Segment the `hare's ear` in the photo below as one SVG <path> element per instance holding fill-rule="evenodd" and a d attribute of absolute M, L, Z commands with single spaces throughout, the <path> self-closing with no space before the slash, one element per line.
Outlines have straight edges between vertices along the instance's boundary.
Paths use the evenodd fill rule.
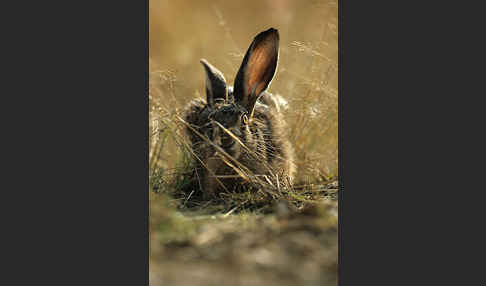
<path fill-rule="evenodd" d="M 227 100 L 227 88 L 226 81 L 223 75 L 220 71 L 210 64 L 204 59 L 199 60 L 203 66 L 205 70 L 206 76 L 206 86 L 207 104 L 213 107 L 215 99 L 220 98 Z"/>
<path fill-rule="evenodd" d="M 248 111 L 252 114 L 255 103 L 262 92 L 266 90 L 274 76 L 277 67 L 279 48 L 279 35 L 276 29 L 270 28 L 256 36 L 250 46 L 245 56 L 236 76 L 234 86 L 234 91 L 235 101 L 246 107 Z"/>

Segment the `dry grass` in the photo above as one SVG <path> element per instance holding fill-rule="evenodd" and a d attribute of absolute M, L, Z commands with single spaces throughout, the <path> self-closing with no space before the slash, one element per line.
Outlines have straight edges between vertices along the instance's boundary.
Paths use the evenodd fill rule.
<path fill-rule="evenodd" d="M 196 97 L 204 97 L 204 73 L 198 59 L 206 58 L 223 72 L 231 85 L 248 44 L 257 33 L 270 27 L 280 29 L 280 60 L 277 72 L 269 91 L 283 96 L 289 103 L 284 113 L 290 129 L 290 139 L 296 151 L 295 163 L 297 167 L 296 182 L 297 189 L 308 189 L 337 177 L 337 143 L 337 1 L 247 1 L 243 2 L 235 1 L 172 1 L 150 0 L 150 84 L 149 88 L 150 106 L 150 169 L 157 187 L 172 188 L 173 184 L 184 184 L 183 172 L 189 172 L 190 153 L 188 142 L 184 136 L 182 124 L 177 120 L 187 102 Z"/>

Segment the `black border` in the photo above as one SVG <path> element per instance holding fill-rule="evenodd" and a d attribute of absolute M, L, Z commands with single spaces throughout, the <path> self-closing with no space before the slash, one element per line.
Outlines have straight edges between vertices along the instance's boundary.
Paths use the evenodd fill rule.
<path fill-rule="evenodd" d="M 13 48 L 4 53 L 11 61 L 2 63 L 8 75 L 2 94 L 19 104 L 3 104 L 11 113 L 8 121 L 4 121 L 16 134 L 2 133 L 3 138 L 13 138 L 13 145 L 4 149 L 13 158 L 1 157 L 8 168 L 1 180 L 9 185 L 2 188 L 2 194 L 16 196 L 1 201 L 12 209 L 5 214 L 12 226 L 1 230 L 5 237 L 11 237 L 4 258 L 9 264 L 8 275 L 19 284 L 28 279 L 53 285 L 148 285 L 148 62 L 148 0 L 127 2 L 115 2 L 85 1 L 73 3 L 42 3 L 19 7 L 17 15 L 14 9 L 6 10 L 12 17 L 3 41 L 6 46 L 12 44 Z"/>

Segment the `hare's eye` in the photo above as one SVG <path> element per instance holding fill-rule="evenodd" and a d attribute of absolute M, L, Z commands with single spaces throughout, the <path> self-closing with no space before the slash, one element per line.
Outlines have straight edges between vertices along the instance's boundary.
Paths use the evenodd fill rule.
<path fill-rule="evenodd" d="M 242 117 L 243 122 L 245 125 L 248 124 L 248 118 L 246 114 L 245 113 Z"/>

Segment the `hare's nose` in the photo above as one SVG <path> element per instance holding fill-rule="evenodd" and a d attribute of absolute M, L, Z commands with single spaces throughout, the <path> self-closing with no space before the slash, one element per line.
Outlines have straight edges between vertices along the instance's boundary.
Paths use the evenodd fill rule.
<path fill-rule="evenodd" d="M 220 144 L 221 146 L 221 138 L 219 128 L 217 128 L 217 127 L 213 129 L 213 143 L 219 146 Z"/>
<path fill-rule="evenodd" d="M 213 143 L 218 146 L 221 146 L 221 141 L 219 137 L 213 139 Z"/>

